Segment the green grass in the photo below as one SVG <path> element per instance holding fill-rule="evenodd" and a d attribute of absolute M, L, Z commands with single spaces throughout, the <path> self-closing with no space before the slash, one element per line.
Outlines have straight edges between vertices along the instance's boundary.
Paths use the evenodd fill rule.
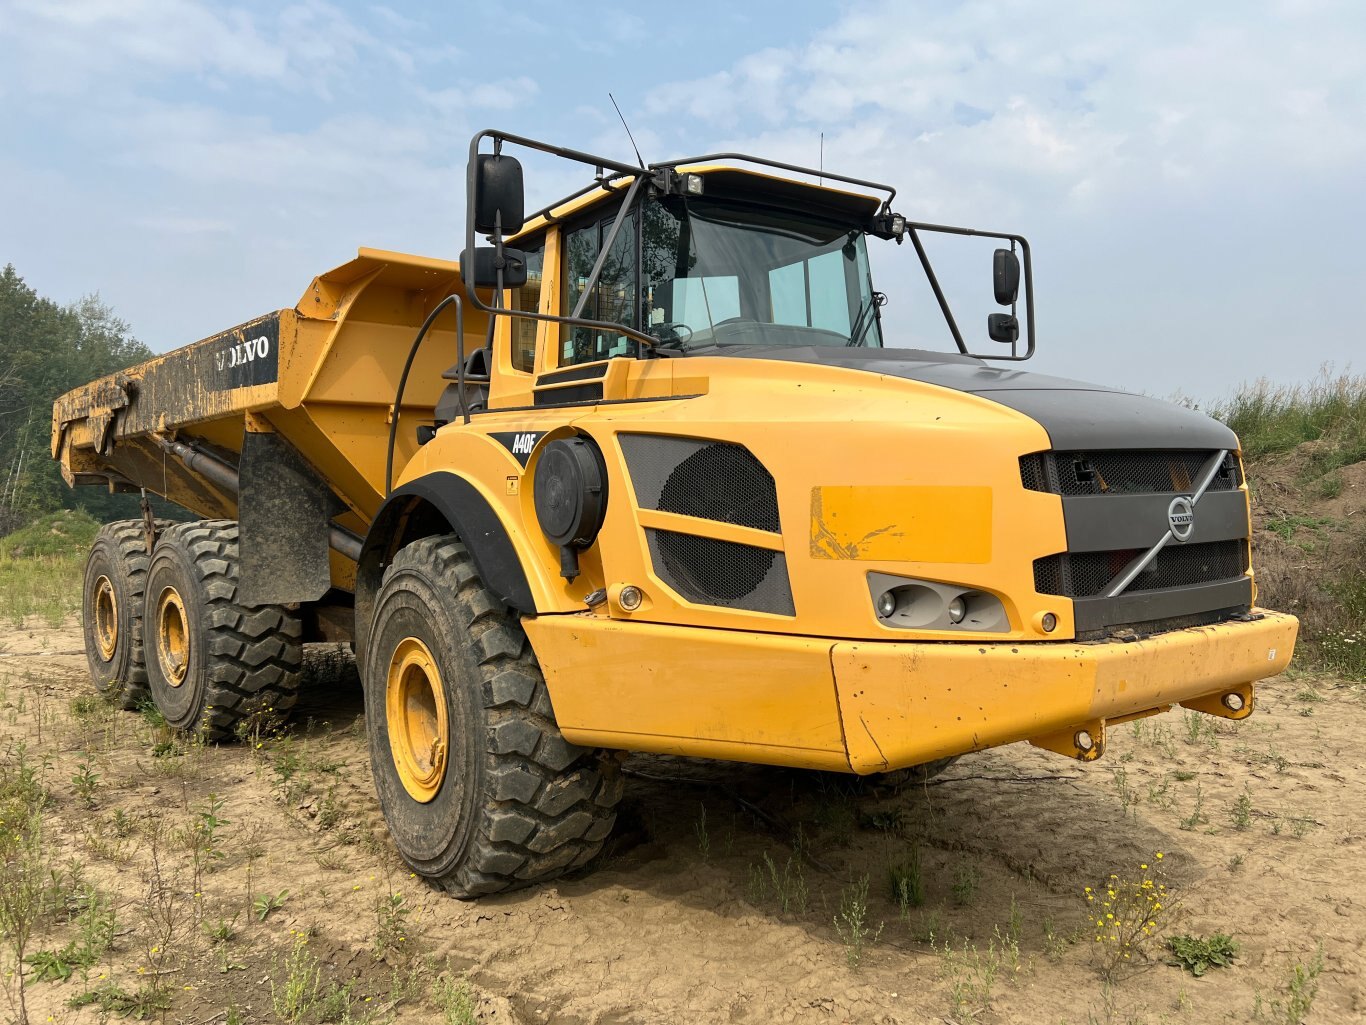
<path fill-rule="evenodd" d="M 1292 540 L 1300 530 L 1313 530 L 1319 528 L 1331 527 L 1335 522 L 1329 518 L 1295 515 L 1289 515 L 1271 519 L 1266 524 L 1266 528 L 1286 540 Z"/>
<path fill-rule="evenodd" d="M 14 559 L 39 557 L 84 556 L 93 542 L 101 524 L 82 510 L 61 510 L 44 516 L 24 527 L 0 539 L 0 559 Z"/>
<path fill-rule="evenodd" d="M 66 616 L 79 611 L 85 558 L 100 524 L 82 511 L 65 510 L 47 515 L 0 540 L 0 620 L 18 627 L 26 617 L 39 616 L 50 626 L 57 627 Z"/>
<path fill-rule="evenodd" d="M 1246 459 L 1252 460 L 1291 449 L 1307 441 L 1325 441 L 1324 447 L 1313 455 L 1314 478 L 1366 458 L 1366 376 L 1345 374 L 1334 376 L 1326 366 L 1314 381 L 1301 385 L 1279 385 L 1264 379 L 1246 387 L 1230 398 L 1211 406 L 1208 412 L 1238 433 Z"/>
<path fill-rule="evenodd" d="M 1349 520 L 1337 522 L 1321 517 L 1312 508 L 1271 518 L 1265 528 L 1288 546 L 1261 545 L 1254 562 L 1262 604 L 1296 614 L 1302 623 L 1297 664 L 1339 673 L 1353 680 L 1366 681 L 1366 532 Z M 1206 410 L 1238 433 L 1253 490 L 1257 489 L 1260 460 L 1303 446 L 1293 459 L 1297 479 L 1290 483 L 1301 499 L 1333 500 L 1346 488 L 1342 468 L 1366 460 L 1366 375 L 1334 374 L 1326 366 L 1311 383 L 1282 386 L 1265 380 L 1244 387 L 1227 400 L 1214 404 Z"/>

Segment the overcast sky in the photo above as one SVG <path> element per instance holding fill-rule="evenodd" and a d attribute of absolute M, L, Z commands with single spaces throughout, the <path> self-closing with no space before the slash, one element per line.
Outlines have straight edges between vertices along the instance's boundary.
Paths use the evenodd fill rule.
<path fill-rule="evenodd" d="M 807 164 L 825 167 L 896 184 L 899 210 L 911 218 L 1023 233 L 1033 244 L 1040 351 L 1031 368 L 1154 392 L 1217 399 L 1243 379 L 1307 380 L 1324 364 L 1351 365 L 1363 333 L 1362 227 L 1366 227 L 1366 5 L 1359 0 L 1071 2 L 710 2 L 619 7 L 532 1 L 499 5 L 150 0 L 0 0 L 0 256 L 42 293 L 65 302 L 97 290 L 154 350 L 171 348 L 296 301 L 313 275 L 349 259 L 360 244 L 455 259 L 461 244 L 464 160 L 470 134 L 490 125 L 628 159 L 631 150 L 606 94 L 617 96 L 647 160 L 733 148 Z M 889 294 L 888 335 L 927 316 L 910 248 L 879 244 L 872 252 L 878 287 Z M 580 171 L 529 164 L 528 192 L 544 201 L 583 182 Z M 959 311 L 977 336 L 989 311 L 989 249 Z"/>

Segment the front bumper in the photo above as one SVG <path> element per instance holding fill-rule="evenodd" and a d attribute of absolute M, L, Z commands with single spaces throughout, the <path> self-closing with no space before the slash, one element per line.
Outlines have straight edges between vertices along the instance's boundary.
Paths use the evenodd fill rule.
<path fill-rule="evenodd" d="M 1024 739 L 1089 760 L 1103 753 L 1105 725 L 1182 704 L 1231 718 L 1243 718 L 1252 711 L 1251 683 L 1283 671 L 1290 661 L 1299 623 L 1293 616 L 1256 610 L 1252 619 L 1170 632 L 1135 641 L 1014 644 L 837 643 L 832 658 L 850 766 L 857 773 L 880 772 Z M 1221 703 L 1221 696 L 1237 692 L 1236 711 Z M 1090 742 L 1089 748 L 1076 744 L 1077 734 L 1084 730 Z"/>
<path fill-rule="evenodd" d="M 848 641 L 615 620 L 590 614 L 529 617 L 522 620 L 544 672 L 557 722 L 568 741 L 589 746 L 870 774 L 1023 740 L 1090 760 L 1104 751 L 1104 726 L 1179 704 L 1236 719 L 1251 713 L 1251 684 L 1283 671 L 1290 660 L 1299 624 L 1293 616 L 1256 610 L 1251 619 L 1163 633 L 1139 641 L 1001 643 Z M 1235 692 L 1241 707 L 1229 709 L 1222 700 Z M 1089 748 L 1074 743 L 1084 731 Z"/>

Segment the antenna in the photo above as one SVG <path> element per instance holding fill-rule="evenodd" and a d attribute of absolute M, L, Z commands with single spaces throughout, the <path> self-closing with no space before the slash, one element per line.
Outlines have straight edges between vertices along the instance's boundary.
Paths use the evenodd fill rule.
<path fill-rule="evenodd" d="M 628 125 L 620 109 L 611 92 L 609 92 L 609 99 L 612 103 L 627 133 L 640 167 L 644 169 L 646 165 L 641 155 Z"/>
<path fill-rule="evenodd" d="M 824 138 L 823 130 L 820 134 L 820 140 L 819 159 L 818 170 L 823 172 L 823 160 Z M 823 175 L 818 175 L 818 184 L 823 185 Z"/>

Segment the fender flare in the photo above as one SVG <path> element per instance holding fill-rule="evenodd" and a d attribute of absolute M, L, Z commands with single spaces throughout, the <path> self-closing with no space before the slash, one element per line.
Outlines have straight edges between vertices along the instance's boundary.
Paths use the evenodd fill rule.
<path fill-rule="evenodd" d="M 438 471 L 413 480 L 394 490 L 378 511 L 367 532 L 358 563 L 356 586 L 356 635 L 358 656 L 362 657 L 374 599 L 386 568 L 401 548 L 422 537 L 454 531 L 467 546 L 484 586 L 503 604 L 521 614 L 535 615 L 537 609 L 524 567 L 500 516 L 470 481 L 450 471 Z"/>

